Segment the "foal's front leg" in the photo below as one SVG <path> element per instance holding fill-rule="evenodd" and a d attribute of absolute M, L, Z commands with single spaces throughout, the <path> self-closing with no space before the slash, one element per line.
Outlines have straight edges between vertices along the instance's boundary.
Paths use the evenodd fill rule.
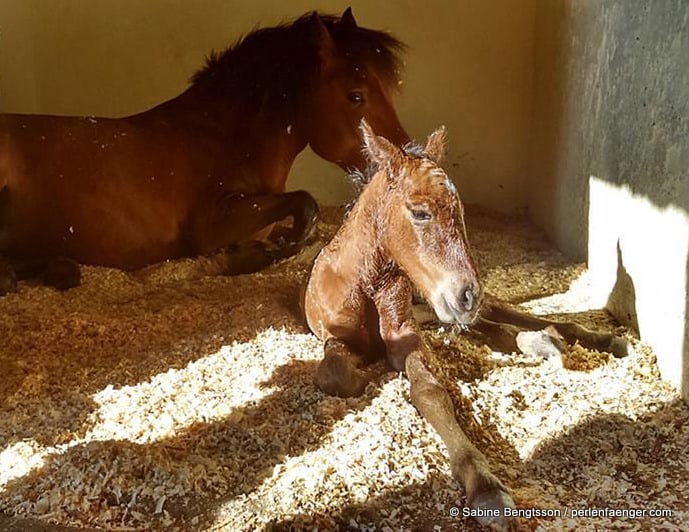
<path fill-rule="evenodd" d="M 513 521 L 503 515 L 505 508 L 514 508 L 514 501 L 503 484 L 491 472 L 485 457 L 472 443 L 459 425 L 454 412 L 454 406 L 447 391 L 425 366 L 424 359 L 428 354 L 428 348 L 423 341 L 411 313 L 411 292 L 408 280 L 400 278 L 380 293 L 377 302 L 380 314 L 381 334 L 386 345 L 388 360 L 396 369 L 405 371 L 410 381 L 411 401 L 421 414 L 436 430 L 447 447 L 453 477 L 459 481 L 465 489 L 468 505 L 472 508 L 499 510 L 499 516 L 476 517 L 479 522 L 496 530 L 509 530 Z"/>
<path fill-rule="evenodd" d="M 292 255 L 300 251 L 314 230 L 318 212 L 318 206 L 311 195 L 302 190 L 281 194 L 231 194 L 222 198 L 215 204 L 208 206 L 201 205 L 191 221 L 190 234 L 190 245 L 192 253 L 205 254 L 224 248 L 228 248 L 228 274 L 250 273 L 260 270 L 278 260 Z M 291 228 L 283 232 L 279 247 L 262 241 L 262 232 L 270 231 L 274 224 L 291 216 L 294 220 Z"/>

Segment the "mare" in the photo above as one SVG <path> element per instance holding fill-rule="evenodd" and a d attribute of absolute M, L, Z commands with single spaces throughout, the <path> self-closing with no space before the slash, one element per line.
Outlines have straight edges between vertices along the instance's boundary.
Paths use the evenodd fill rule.
<path fill-rule="evenodd" d="M 412 312 L 412 292 L 414 287 L 423 295 L 441 321 L 458 325 L 462 329 L 475 328 L 488 336 L 488 340 L 529 348 L 541 356 L 547 355 L 561 334 L 569 341 L 579 341 L 588 347 L 607 348 L 617 339 L 611 335 L 590 331 L 576 324 L 552 322 L 519 312 L 488 296 L 484 297 L 467 239 L 463 207 L 454 184 L 439 164 L 444 149 L 445 133 L 442 128 L 431 134 L 424 147 L 408 145 L 401 149 L 376 133 L 362 120 L 361 129 L 370 169 L 365 186 L 338 232 L 316 257 L 304 294 L 303 307 L 309 328 L 324 344 L 324 357 L 315 373 L 315 382 L 325 393 L 347 397 L 361 395 L 368 383 L 390 369 L 405 372 L 410 381 L 410 400 L 439 434 L 447 447 L 453 476 L 464 486 L 469 507 L 483 510 L 474 514 L 482 524 L 498 530 L 510 529 L 515 525 L 504 510 L 515 506 L 508 490 L 490 470 L 487 460 L 467 437 L 458 423 L 450 396 L 428 369 L 428 350 Z M 539 333 L 528 342 L 519 342 L 519 335 Z"/>
<path fill-rule="evenodd" d="M 349 8 L 339 17 L 309 13 L 288 24 L 256 30 L 222 53 L 213 53 L 182 94 L 140 114 L 117 119 L 105 118 L 10 114 L 0 115 L 0 294 L 13 288 L 16 278 L 36 276 L 62 289 L 79 283 L 79 263 L 131 270 L 171 258 L 203 254 L 219 249 L 238 250 L 236 261 L 229 260 L 228 273 L 250 273 L 299 250 L 313 227 L 318 210 L 314 200 L 306 191 L 285 192 L 285 183 L 295 156 L 308 145 L 319 155 L 345 169 L 364 167 L 358 124 L 364 116 L 376 131 L 402 145 L 410 140 L 397 117 L 391 98 L 399 83 L 401 42 L 384 32 L 359 27 Z M 276 222 L 292 219 L 291 226 L 277 233 Z"/>

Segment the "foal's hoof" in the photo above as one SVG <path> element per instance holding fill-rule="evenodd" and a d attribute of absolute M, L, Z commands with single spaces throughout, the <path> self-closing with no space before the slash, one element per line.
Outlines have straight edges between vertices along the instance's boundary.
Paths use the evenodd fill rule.
<path fill-rule="evenodd" d="M 42 282 L 59 290 L 66 290 L 78 286 L 81 280 L 81 272 L 78 263 L 70 259 L 59 257 L 47 262 L 45 269 L 41 276 Z"/>
<path fill-rule="evenodd" d="M 353 366 L 349 360 L 341 356 L 327 356 L 319 365 L 314 378 L 314 382 L 321 391 L 329 395 L 342 397 L 344 398 L 361 396 L 364 392 L 367 385 L 370 380 L 364 372 Z"/>
<path fill-rule="evenodd" d="M 539 331 L 523 331 L 517 334 L 516 341 L 518 347 L 521 352 L 527 355 L 534 356 L 538 356 L 546 359 L 554 357 L 559 357 L 565 348 L 565 342 L 556 330 L 551 326 Z"/>
<path fill-rule="evenodd" d="M 494 486 L 484 490 L 475 495 L 472 499 L 468 501 L 476 520 L 484 527 L 500 532 L 511 531 L 515 529 L 516 525 L 515 521 L 511 516 L 505 515 L 505 509 L 515 509 L 515 504 L 510 494 L 499 486 Z"/>
<path fill-rule="evenodd" d="M 607 349 L 605 350 L 611 353 L 617 358 L 622 358 L 627 356 L 633 352 L 632 347 L 629 341 L 622 337 L 613 336 Z"/>

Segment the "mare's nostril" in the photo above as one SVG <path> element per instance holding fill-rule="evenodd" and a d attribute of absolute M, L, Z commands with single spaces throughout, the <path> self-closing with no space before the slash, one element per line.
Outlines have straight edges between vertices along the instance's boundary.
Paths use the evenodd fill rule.
<path fill-rule="evenodd" d="M 462 296 L 462 304 L 467 311 L 471 311 L 473 307 L 474 303 L 474 295 L 471 289 L 467 288 L 464 292 Z"/>

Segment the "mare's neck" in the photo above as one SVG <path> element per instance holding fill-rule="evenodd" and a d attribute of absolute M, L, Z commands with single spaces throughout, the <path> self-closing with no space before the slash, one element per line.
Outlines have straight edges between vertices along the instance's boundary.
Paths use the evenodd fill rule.
<path fill-rule="evenodd" d="M 190 87 L 178 96 L 130 119 L 137 120 L 152 120 L 173 125 L 193 135 L 199 135 L 223 146 L 223 161 L 217 162 L 232 168 L 234 174 L 247 177 L 249 182 L 261 181 L 267 191 L 276 193 L 284 192 L 286 179 L 295 158 L 308 144 L 300 120 L 290 121 L 276 119 L 275 113 L 244 106 L 201 84 Z"/>

